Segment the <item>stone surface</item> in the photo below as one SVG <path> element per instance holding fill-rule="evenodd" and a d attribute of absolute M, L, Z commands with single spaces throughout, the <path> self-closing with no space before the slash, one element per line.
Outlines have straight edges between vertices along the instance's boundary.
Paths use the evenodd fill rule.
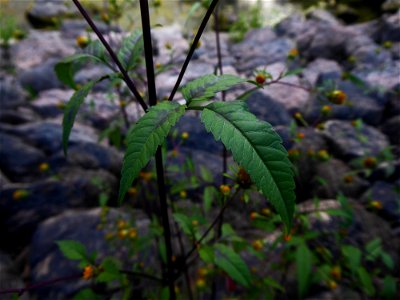
<path fill-rule="evenodd" d="M 389 145 L 387 137 L 376 129 L 364 124 L 360 130 L 356 128 L 349 122 L 332 120 L 325 123 L 325 129 L 323 133 L 329 143 L 332 147 L 332 150 L 336 156 L 346 160 L 354 158 L 358 158 L 369 155 L 372 156 L 376 156 Z"/>
<path fill-rule="evenodd" d="M 382 132 L 386 134 L 387 135 L 389 139 L 391 144 L 395 146 L 400 146 L 400 115 L 398 115 L 386 121 L 382 126 Z"/>
<path fill-rule="evenodd" d="M 0 76 L 0 106 L 1 110 L 11 108 L 9 109 L 15 108 L 26 103 L 25 100 L 26 96 L 21 86 L 16 79 L 10 76 Z"/>
<path fill-rule="evenodd" d="M 335 61 L 322 58 L 318 58 L 308 64 L 306 69 L 302 72 L 305 78 L 312 86 L 315 86 L 319 78 L 334 80 L 340 79 L 342 72 L 342 67 Z"/>
<path fill-rule="evenodd" d="M 150 221 L 139 211 L 135 211 L 131 214 L 121 210 L 111 209 L 107 214 L 108 225 L 102 230 L 97 229 L 101 218 L 101 209 L 98 208 L 84 211 L 74 210 L 67 210 L 60 215 L 49 219 L 44 222 L 39 226 L 32 239 L 32 244 L 29 262 L 32 275 L 32 282 L 36 283 L 56 277 L 68 276 L 76 274 L 79 275 L 77 279 L 49 286 L 35 290 L 35 294 L 38 298 L 45 299 L 59 299 L 72 298 L 74 294 L 81 288 L 88 287 L 89 282 L 78 278 L 82 274 L 82 270 L 78 268 L 76 261 L 72 261 L 67 259 L 63 256 L 55 242 L 62 240 L 75 240 L 84 244 L 89 253 L 97 252 L 97 262 L 107 256 L 112 256 L 123 261 L 122 266 L 130 265 L 136 260 L 140 259 L 147 267 L 154 266 L 155 253 L 147 252 L 147 254 L 142 253 L 139 258 L 129 256 L 127 244 L 131 242 L 127 240 L 116 240 L 114 246 L 104 238 L 107 232 L 116 230 L 116 221 L 122 219 L 132 224 L 134 224 L 139 236 L 143 236 L 148 232 L 148 228 Z"/>

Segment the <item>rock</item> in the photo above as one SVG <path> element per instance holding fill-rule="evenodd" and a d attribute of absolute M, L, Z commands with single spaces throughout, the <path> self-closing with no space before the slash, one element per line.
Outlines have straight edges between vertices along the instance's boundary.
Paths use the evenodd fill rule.
<path fill-rule="evenodd" d="M 32 180 L 39 172 L 38 168 L 40 164 L 47 161 L 45 154 L 40 150 L 25 143 L 21 139 L 4 133 L 0 133 L 0 145 L 8 145 L 0 147 L 0 168 L 10 180 L 22 182 Z"/>
<path fill-rule="evenodd" d="M 30 30 L 27 38 L 17 43 L 13 50 L 15 57 L 15 63 L 18 71 L 27 71 L 36 66 L 43 64 L 43 62 L 47 61 L 51 58 L 55 58 L 60 59 L 75 53 L 75 41 L 66 39 L 63 37 L 59 31 L 46 31 Z M 31 54 L 35 52 L 35 56 Z"/>
<path fill-rule="evenodd" d="M 310 189 L 312 190 L 315 196 L 322 198 L 336 198 L 338 194 L 342 193 L 344 195 L 349 197 L 356 198 L 368 187 L 368 182 L 355 175 L 349 167 L 341 161 L 336 159 L 329 159 L 329 160 L 320 164 L 316 167 L 314 179 L 312 181 Z"/>
<path fill-rule="evenodd" d="M 13 289 L 24 288 L 24 283 L 15 270 L 13 262 L 10 256 L 0 251 L 0 275 L 1 281 L 0 288 L 1 290 L 6 289 Z M 2 300 L 10 300 L 15 298 L 13 294 L 6 294 L 2 296 Z M 21 300 L 25 300 L 29 298 L 27 294 L 22 294 L 24 295 L 18 296 Z"/>
<path fill-rule="evenodd" d="M 42 64 L 32 68 L 32 69 L 22 72 L 19 79 L 23 87 L 29 90 L 34 93 L 40 92 L 44 90 L 59 88 L 63 85 L 61 83 L 58 79 L 54 70 L 54 65 L 60 60 L 56 59 L 50 59 Z"/>
<path fill-rule="evenodd" d="M 162 64 L 167 63 L 172 52 L 173 54 L 173 60 L 178 63 L 182 63 L 186 56 L 186 52 L 188 51 L 189 47 L 188 41 L 183 37 L 181 28 L 177 25 L 172 25 L 174 26 L 169 26 L 156 28 L 152 29 L 152 36 L 155 41 L 157 46 L 158 56 L 157 60 Z M 167 48 L 172 47 L 169 49 Z"/>
<path fill-rule="evenodd" d="M 333 26 L 337 26 L 341 25 L 340 21 L 334 16 L 329 12 L 327 10 L 319 9 L 315 9 L 311 11 L 307 16 L 308 19 L 319 21 L 327 24 Z"/>
<path fill-rule="evenodd" d="M 29 108 L 25 107 L 18 107 L 16 110 L 12 109 L 13 110 L 9 109 L 0 110 L 0 122 L 8 124 L 17 125 L 34 122 L 38 121 L 40 118 L 34 111 Z"/>
<path fill-rule="evenodd" d="M 280 36 L 287 36 L 291 38 L 295 38 L 301 34 L 302 33 L 303 33 L 306 28 L 305 16 L 299 13 L 294 13 L 283 20 L 275 26 L 275 32 Z"/>
<path fill-rule="evenodd" d="M 389 91 L 388 94 L 388 99 L 385 115 L 387 118 L 394 117 L 398 116 L 400 113 L 400 83 L 399 85 L 395 87 L 393 91 Z"/>
<path fill-rule="evenodd" d="M 372 185 L 370 189 L 365 192 L 361 199 L 366 206 L 370 206 L 371 201 L 379 201 L 383 207 L 379 209 L 375 209 L 376 213 L 389 222 L 396 226 L 400 226 L 400 213 L 398 209 L 400 205 L 400 198 L 399 191 L 400 185 L 392 184 L 382 181 L 377 181 Z"/>
<path fill-rule="evenodd" d="M 385 92 L 390 91 L 396 89 L 396 87 L 400 86 L 400 72 L 399 74 L 400 66 L 400 61 L 396 60 L 389 64 L 386 64 L 378 69 L 367 69 L 363 68 L 354 70 L 354 75 L 365 81 L 369 86 L 378 90 L 382 90 Z"/>
<path fill-rule="evenodd" d="M 231 53 L 236 56 L 240 56 L 244 54 L 248 51 L 257 51 L 257 48 L 261 48 L 265 49 L 267 44 L 272 42 L 278 38 L 272 29 L 268 27 L 264 27 L 266 28 L 253 29 L 246 33 L 245 39 L 239 43 L 231 45 Z"/>
<path fill-rule="evenodd" d="M 395 11 L 399 9 L 400 9 L 400 1 L 398 0 L 386 0 L 382 5 L 382 9 L 388 11 Z"/>
<path fill-rule="evenodd" d="M 396 42 L 400 41 L 400 15 L 397 11 L 397 13 L 390 15 L 383 15 L 381 19 L 382 24 L 381 22 L 380 32 L 378 32 L 378 36 L 380 36 L 380 41 L 384 42 L 385 41 L 389 41 Z"/>
<path fill-rule="evenodd" d="M 72 299 L 74 294 L 82 288 L 91 286 L 89 282 L 79 278 L 83 271 L 77 267 L 77 262 L 67 259 L 63 256 L 55 242 L 62 240 L 74 240 L 84 244 L 89 253 L 97 252 L 97 256 L 96 263 L 107 256 L 111 256 L 122 261 L 122 266 L 130 266 L 132 263 L 140 261 L 144 263 L 147 269 L 149 267 L 155 271 L 158 267 L 154 261 L 157 256 L 154 249 L 147 249 L 147 256 L 141 251 L 138 256 L 131 256 L 128 250 L 127 241 L 116 239 L 112 244 L 105 239 L 105 234 L 111 232 L 116 233 L 116 221 L 122 219 L 134 225 L 137 231 L 138 237 L 143 237 L 147 234 L 150 221 L 140 211 L 136 211 L 131 215 L 125 211 L 114 209 L 110 209 L 106 215 L 107 223 L 104 229 L 97 228 L 101 223 L 102 210 L 99 208 L 85 211 L 69 210 L 58 216 L 48 219 L 39 226 L 32 239 L 32 244 L 30 254 L 30 266 L 32 274 L 32 283 L 37 283 L 57 277 L 69 276 L 77 274 L 78 279 L 63 282 L 58 284 L 50 285 L 34 290 L 35 296 L 40 299 Z M 149 284 L 145 280 L 144 283 Z"/>
<path fill-rule="evenodd" d="M 316 86 L 317 80 L 322 78 L 325 80 L 337 80 L 341 78 L 342 73 L 342 69 L 340 65 L 335 61 L 322 58 L 318 58 L 313 61 L 309 63 L 303 72 L 304 77 L 312 86 Z"/>
<path fill-rule="evenodd" d="M 214 71 L 214 66 L 210 64 L 206 64 L 202 62 L 196 61 L 192 61 L 183 78 L 182 83 L 182 84 L 186 84 L 188 82 L 208 74 L 212 74 Z M 173 79 L 176 81 L 177 77 Z"/>
<path fill-rule="evenodd" d="M 60 213 L 67 208 L 86 207 L 94 206 L 98 205 L 99 196 L 102 191 L 109 196 L 115 196 L 117 181 L 115 177 L 104 171 L 87 171 L 76 168 L 74 169 L 64 169 L 60 170 L 59 175 L 60 180 L 51 179 L 47 179 L 30 184 L 7 185 L 1 191 L 1 198 L 0 203 L 1 211 L 0 232 L 3 237 L 10 240 L 4 247 L 11 251 L 15 251 L 26 246 L 30 239 L 32 234 L 39 223 L 44 220 Z M 20 199 L 16 199 L 16 191 L 23 191 L 27 195 Z M 102 189 L 97 186 L 98 182 L 102 185 Z M 12 236 L 18 236 L 18 239 L 13 239 Z"/>
<path fill-rule="evenodd" d="M 6 184 L 10 183 L 9 179 L 5 176 L 1 170 L 0 171 L 0 188 L 3 188 Z"/>
<path fill-rule="evenodd" d="M 62 35 L 66 38 L 75 40 L 78 36 L 83 35 L 87 35 L 89 30 L 91 31 L 90 27 L 85 20 L 71 19 L 64 19 L 62 23 L 60 30 Z M 111 25 L 106 24 L 98 20 L 93 20 L 97 28 L 102 34 L 106 34 L 110 32 L 110 31 L 119 32 L 120 30 L 118 27 Z"/>
<path fill-rule="evenodd" d="M 347 120 L 362 119 L 365 123 L 373 125 L 378 125 L 382 118 L 385 104 L 384 100 L 366 92 L 352 83 L 345 81 L 341 81 L 337 83 L 337 89 L 341 90 L 347 95 L 347 103 L 340 105 L 333 104 L 324 98 L 321 101 L 321 98 L 317 96 L 313 97 L 303 108 L 302 112 L 306 119 L 310 123 L 321 122 L 324 118 L 322 115 L 321 110 L 324 105 L 330 105 L 331 110 L 328 116 L 329 118 L 334 119 Z M 317 85 L 323 85 L 320 78 Z"/>
<path fill-rule="evenodd" d="M 69 100 L 72 96 L 74 92 L 71 90 L 53 89 L 45 90 L 40 92 L 37 97 L 32 103 L 32 108 L 39 114 L 44 118 L 54 118 L 63 115 L 63 109 Z"/>
<path fill-rule="evenodd" d="M 90 81 L 91 80 L 95 80 L 103 76 L 111 73 L 112 71 L 107 67 L 103 65 L 94 65 L 82 69 L 75 74 L 74 81 L 78 84 L 83 85 Z M 92 90 L 98 92 L 98 91 L 107 92 L 110 90 L 111 83 L 107 80 L 98 83 L 94 86 Z"/>
<path fill-rule="evenodd" d="M 14 77 L 8 76 L 0 76 L 0 105 L 1 109 L 13 109 L 26 103 L 26 96 L 20 84 L 16 81 Z"/>
<path fill-rule="evenodd" d="M 400 115 L 398 115 L 386 121 L 382 126 L 382 132 L 386 134 L 389 138 L 390 142 L 393 146 L 400 146 L 400 135 L 399 131 L 400 127 Z"/>
<path fill-rule="evenodd" d="M 277 38 L 270 41 L 263 41 L 257 45 L 253 45 L 251 39 L 250 41 L 244 40 L 241 45 L 243 45 L 242 48 L 238 48 L 237 50 L 231 50 L 237 61 L 235 65 L 238 72 L 243 73 L 247 75 L 251 75 L 256 69 L 273 63 L 286 61 L 288 53 L 292 49 L 296 47 L 293 41 L 287 38 Z"/>
<path fill-rule="evenodd" d="M 382 151 L 390 145 L 386 136 L 376 129 L 370 126 L 364 124 L 358 129 L 351 124 L 351 122 L 333 120 L 325 122 L 325 128 L 322 132 L 330 145 L 335 156 L 345 160 L 346 161 L 355 158 L 360 158 L 364 156 L 377 156 Z"/>
<path fill-rule="evenodd" d="M 265 90 L 258 90 L 251 94 L 247 99 L 249 110 L 253 113 L 259 118 L 263 120 L 268 122 L 274 126 L 279 125 L 283 125 L 288 126 L 292 120 L 290 115 L 285 108 L 283 104 L 272 98 L 268 94 Z"/>
<path fill-rule="evenodd" d="M 207 132 L 203 124 L 200 120 L 200 118 L 196 116 L 184 115 L 178 122 L 175 127 L 178 131 L 179 136 L 184 132 L 187 132 L 189 134 L 189 138 L 183 142 L 182 147 L 183 147 L 195 150 L 200 150 L 205 151 L 211 153 L 221 153 L 223 148 L 221 142 L 216 142 L 214 139 L 212 134 Z M 169 147 L 173 148 L 174 144 Z M 178 142 L 181 138 L 179 137 Z"/>

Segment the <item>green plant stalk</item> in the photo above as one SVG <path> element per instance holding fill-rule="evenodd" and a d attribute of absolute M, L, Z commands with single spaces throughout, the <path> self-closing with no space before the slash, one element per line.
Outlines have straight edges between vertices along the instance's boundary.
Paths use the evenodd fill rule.
<path fill-rule="evenodd" d="M 125 69 L 124 68 L 113 50 L 105 39 L 103 35 L 99 30 L 87 12 L 84 8 L 80 3 L 79 0 L 72 0 L 86 21 L 92 29 L 96 34 L 108 52 L 110 56 L 114 62 L 117 66 L 122 75 L 125 82 L 140 104 L 144 111 L 146 111 L 148 107 L 147 105 L 136 88 L 135 85 Z"/>
<path fill-rule="evenodd" d="M 157 182 L 160 201 L 160 205 L 164 236 L 167 258 L 167 276 L 166 280 L 168 284 L 169 290 L 170 300 L 176 300 L 173 273 L 174 275 L 174 268 L 172 260 L 173 253 L 172 250 L 172 238 L 169 220 L 168 209 L 164 176 L 164 171 L 161 147 L 158 147 L 155 157 L 156 162 Z M 155 81 L 151 35 L 151 31 L 149 11 L 148 0 L 140 0 L 140 6 L 143 36 L 145 55 L 147 77 L 149 100 L 150 105 L 152 106 L 157 104 L 157 99 Z"/>

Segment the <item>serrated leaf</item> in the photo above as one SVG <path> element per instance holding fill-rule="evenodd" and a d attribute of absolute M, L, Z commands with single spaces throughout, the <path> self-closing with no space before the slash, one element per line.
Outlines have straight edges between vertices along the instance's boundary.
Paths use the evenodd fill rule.
<path fill-rule="evenodd" d="M 312 255 L 309 249 L 306 244 L 302 243 L 298 248 L 296 252 L 296 264 L 297 270 L 298 292 L 301 298 L 302 297 L 303 297 L 308 289 L 310 281 L 311 270 L 312 266 Z"/>
<path fill-rule="evenodd" d="M 181 91 L 183 96 L 188 104 L 193 101 L 206 101 L 214 97 L 216 93 L 230 89 L 234 85 L 247 81 L 246 80 L 236 76 L 232 75 L 222 75 L 218 76 L 210 74 L 198 78 L 188 83 L 182 87 Z"/>
<path fill-rule="evenodd" d="M 123 39 L 122 43 L 117 55 L 119 60 L 120 60 L 122 65 L 126 70 L 130 70 L 136 67 L 137 63 L 138 63 L 143 52 L 143 42 L 142 35 L 140 31 L 136 31 L 131 34 Z"/>
<path fill-rule="evenodd" d="M 282 219 L 288 231 L 291 226 L 294 210 L 295 195 L 294 190 L 295 186 L 291 164 L 288 158 L 287 152 L 282 145 L 282 140 L 269 123 L 258 120 L 253 114 L 248 111 L 244 101 L 234 101 L 232 102 L 215 102 L 205 107 L 201 115 L 201 120 L 204 124 L 207 130 L 212 133 L 216 140 L 221 140 L 227 149 L 232 152 L 234 160 L 244 168 L 256 185 L 275 207 Z"/>
<path fill-rule="evenodd" d="M 64 111 L 63 126 L 63 138 L 62 136 L 63 147 L 65 155 L 67 155 L 67 150 L 69 137 L 76 117 L 78 111 L 81 105 L 86 97 L 97 81 L 91 81 L 86 84 L 80 89 L 75 92 L 66 106 Z"/>
<path fill-rule="evenodd" d="M 122 274 L 121 274 L 119 270 L 118 261 L 115 259 L 111 257 L 106 257 L 101 264 L 102 269 L 103 269 L 101 273 L 97 276 L 96 280 L 99 282 L 109 282 L 120 279 Z"/>
<path fill-rule="evenodd" d="M 89 45 L 83 49 L 83 53 L 90 55 L 100 61 L 104 63 L 108 64 L 108 57 L 106 49 L 103 44 L 98 40 L 96 40 L 89 43 Z"/>
<path fill-rule="evenodd" d="M 124 159 L 122 168 L 119 195 L 119 202 L 121 203 L 127 191 L 131 186 L 133 181 L 138 175 L 141 169 L 146 166 L 150 159 L 156 152 L 157 148 L 163 143 L 169 132 L 172 127 L 185 112 L 185 107 L 175 102 L 164 101 L 150 108 L 148 112 L 138 121 L 128 133 L 127 140 L 127 148 Z"/>
<path fill-rule="evenodd" d="M 235 281 L 245 287 L 249 287 L 251 283 L 251 274 L 246 264 L 240 256 L 240 255 L 235 252 L 229 247 L 225 245 L 221 244 L 214 244 L 215 258 L 215 264 L 224 271 Z"/>
<path fill-rule="evenodd" d="M 59 247 L 59 248 L 65 257 L 72 260 L 85 260 L 87 256 L 87 254 L 85 246 L 79 242 L 71 240 L 61 240 L 63 241 L 58 241 L 56 242 Z"/>
<path fill-rule="evenodd" d="M 381 255 L 382 251 L 382 247 L 381 240 L 380 238 L 376 238 L 369 242 L 365 247 L 367 254 L 367 255 L 366 259 L 370 261 L 374 261 L 377 257 Z"/>

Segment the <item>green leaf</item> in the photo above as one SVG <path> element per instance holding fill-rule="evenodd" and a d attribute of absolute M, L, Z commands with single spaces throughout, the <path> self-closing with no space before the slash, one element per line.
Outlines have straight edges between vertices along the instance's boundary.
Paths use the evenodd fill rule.
<path fill-rule="evenodd" d="M 98 81 L 90 81 L 80 89 L 75 92 L 66 106 L 64 111 L 63 126 L 63 137 L 62 139 L 64 152 L 67 156 L 67 150 L 69 137 L 78 111 L 85 98 L 96 83 Z"/>
<path fill-rule="evenodd" d="M 367 254 L 367 255 L 366 259 L 370 261 L 375 261 L 376 258 L 380 256 L 382 252 L 382 248 L 381 239 L 379 238 L 375 238 L 366 245 L 365 247 Z"/>
<path fill-rule="evenodd" d="M 209 264 L 213 264 L 214 262 L 214 257 L 215 257 L 213 249 L 209 246 L 204 246 L 202 245 L 199 250 L 199 255 L 202 260 L 206 263 Z"/>
<path fill-rule="evenodd" d="M 292 167 L 285 149 L 282 145 L 282 140 L 269 123 L 258 120 L 253 114 L 248 111 L 244 101 L 234 101 L 232 102 L 215 102 L 205 107 L 201 115 L 201 119 L 205 126 L 207 131 L 211 132 L 216 140 L 221 140 L 227 149 L 232 151 L 234 160 L 248 172 L 252 180 L 262 192 L 271 202 L 278 212 L 286 226 L 287 232 L 291 227 L 294 210 L 295 195 L 294 190 L 295 186 Z"/>
<path fill-rule="evenodd" d="M 102 43 L 98 40 L 93 40 L 88 46 L 84 48 L 83 52 L 93 57 L 93 58 L 106 64 L 108 64 L 109 57 L 108 56 L 106 49 Z"/>
<path fill-rule="evenodd" d="M 393 260 L 391 256 L 385 252 L 382 251 L 381 256 L 382 261 L 385 265 L 385 266 L 391 270 L 393 270 L 395 265 Z"/>
<path fill-rule="evenodd" d="M 348 245 L 344 245 L 343 247 L 342 245 L 342 252 L 352 273 L 355 274 L 360 266 L 362 254 L 361 250 L 353 246 Z"/>
<path fill-rule="evenodd" d="M 101 300 L 104 298 L 99 295 L 93 292 L 91 289 L 87 288 L 80 291 L 75 295 L 73 299 L 76 300 Z"/>
<path fill-rule="evenodd" d="M 251 274 L 246 264 L 239 255 L 235 252 L 229 247 L 225 245 L 221 244 L 214 244 L 215 256 L 215 264 L 224 271 L 235 281 L 245 287 L 249 287 L 251 283 Z"/>
<path fill-rule="evenodd" d="M 198 78 L 188 83 L 182 87 L 181 91 L 183 96 L 188 104 L 193 101 L 206 101 L 214 97 L 216 93 L 230 89 L 234 85 L 245 82 L 246 80 L 236 76 L 232 75 L 224 75 L 218 76 L 210 74 Z"/>
<path fill-rule="evenodd" d="M 397 293 L 396 280 L 391 276 L 387 275 L 384 279 L 383 284 L 383 289 L 381 293 L 383 297 L 383 298 L 388 300 L 391 299 L 395 299 L 396 291 Z"/>
<path fill-rule="evenodd" d="M 65 240 L 61 241 L 56 242 L 59 247 L 59 248 L 65 257 L 72 260 L 86 260 L 87 254 L 85 246 L 79 242 L 71 240 Z"/>
<path fill-rule="evenodd" d="M 359 278 L 362 285 L 362 288 L 364 291 L 368 296 L 373 296 L 375 293 L 375 289 L 373 285 L 371 276 L 370 275 L 366 270 L 365 268 L 361 267 L 360 267 L 357 272 Z"/>
<path fill-rule="evenodd" d="M 218 193 L 215 187 L 213 186 L 208 186 L 204 189 L 203 198 L 203 204 L 205 212 L 208 212 L 212 206 L 212 203 Z"/>
<path fill-rule="evenodd" d="M 101 266 L 104 270 L 97 276 L 96 280 L 99 282 L 105 282 L 103 283 L 110 282 L 116 280 L 121 279 L 122 275 L 119 271 L 118 261 L 111 257 L 108 257 L 103 260 Z"/>
<path fill-rule="evenodd" d="M 173 216 L 175 220 L 182 229 L 185 234 L 190 235 L 192 234 L 192 229 L 191 220 L 188 216 L 178 213 L 174 213 Z"/>
<path fill-rule="evenodd" d="M 303 297 L 307 291 L 309 286 L 312 267 L 312 255 L 309 249 L 306 244 L 303 243 L 303 244 L 299 246 L 296 252 L 296 264 L 297 270 L 298 292 L 301 298 L 302 297 Z"/>
<path fill-rule="evenodd" d="M 185 107 L 175 102 L 164 101 L 150 108 L 148 112 L 129 130 L 127 138 L 127 148 L 124 159 L 122 168 L 119 195 L 119 202 L 121 203 L 127 191 L 131 186 L 133 181 L 138 175 L 141 169 L 146 166 L 151 157 L 155 154 L 157 149 L 164 141 L 172 127 L 185 112 Z"/>
<path fill-rule="evenodd" d="M 130 70 L 136 67 L 141 58 L 143 51 L 143 41 L 141 32 L 137 30 L 122 40 L 122 44 L 119 50 L 117 55 L 121 63 L 125 70 Z"/>
<path fill-rule="evenodd" d="M 210 183 L 214 182 L 214 178 L 210 170 L 206 167 L 202 165 L 200 165 L 200 173 L 201 177 L 205 182 Z"/>

